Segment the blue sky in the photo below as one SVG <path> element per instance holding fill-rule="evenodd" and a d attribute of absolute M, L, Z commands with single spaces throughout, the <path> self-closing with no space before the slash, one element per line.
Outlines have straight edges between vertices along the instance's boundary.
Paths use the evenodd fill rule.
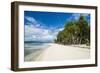
<path fill-rule="evenodd" d="M 49 41 L 51 42 L 52 41 L 57 37 L 55 36 L 59 33 L 58 32 L 64 29 L 63 26 L 64 28 L 64 24 L 71 20 L 78 20 L 80 15 L 81 15 L 85 16 L 87 21 L 88 21 L 89 24 L 90 22 L 90 14 L 83 13 L 79 14 L 81 13 L 68 13 L 54 12 L 44 12 L 30 11 L 24 11 L 24 21 L 25 35 L 25 41 L 43 41 L 41 42 Z"/>

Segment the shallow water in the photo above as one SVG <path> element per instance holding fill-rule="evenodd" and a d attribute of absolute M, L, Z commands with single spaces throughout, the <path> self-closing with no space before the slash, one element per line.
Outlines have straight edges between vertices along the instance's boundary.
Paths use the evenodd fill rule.
<path fill-rule="evenodd" d="M 24 43 L 24 56 L 26 56 L 32 53 L 39 51 L 43 49 L 45 49 L 50 46 L 48 43 Z"/>

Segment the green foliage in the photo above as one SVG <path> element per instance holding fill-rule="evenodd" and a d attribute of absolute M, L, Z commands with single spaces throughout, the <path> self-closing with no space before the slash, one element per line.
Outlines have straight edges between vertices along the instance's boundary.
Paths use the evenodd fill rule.
<path fill-rule="evenodd" d="M 90 41 L 90 27 L 84 16 L 80 16 L 79 20 L 77 21 L 71 21 L 65 24 L 64 29 L 65 30 L 60 31 L 57 36 L 57 39 L 55 41 L 56 43 L 67 44 L 87 44 L 88 43 L 89 45 Z"/>

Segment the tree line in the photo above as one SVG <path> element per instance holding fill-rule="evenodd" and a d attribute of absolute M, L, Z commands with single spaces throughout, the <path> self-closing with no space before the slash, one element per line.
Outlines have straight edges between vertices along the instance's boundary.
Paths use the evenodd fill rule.
<path fill-rule="evenodd" d="M 65 24 L 64 29 L 63 30 L 58 32 L 57 38 L 55 39 L 55 43 L 66 44 L 85 44 L 89 45 L 90 43 L 90 26 L 88 22 L 85 17 L 86 16 L 83 16 L 81 15 L 78 20 L 70 21 L 66 23 Z"/>

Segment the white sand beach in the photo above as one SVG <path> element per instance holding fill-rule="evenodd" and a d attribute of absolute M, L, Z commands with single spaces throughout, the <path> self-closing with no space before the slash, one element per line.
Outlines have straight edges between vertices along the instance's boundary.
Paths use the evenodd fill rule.
<path fill-rule="evenodd" d="M 64 60 L 72 60 L 76 59 L 74 60 L 81 59 L 89 59 L 90 57 L 90 49 L 86 48 L 78 47 L 76 46 L 66 45 L 54 44 L 54 43 L 49 45 L 51 46 L 45 49 L 40 52 L 40 51 L 36 53 L 32 53 L 25 57 L 25 61 L 30 61 L 28 60 L 33 61 L 49 61 Z"/>

